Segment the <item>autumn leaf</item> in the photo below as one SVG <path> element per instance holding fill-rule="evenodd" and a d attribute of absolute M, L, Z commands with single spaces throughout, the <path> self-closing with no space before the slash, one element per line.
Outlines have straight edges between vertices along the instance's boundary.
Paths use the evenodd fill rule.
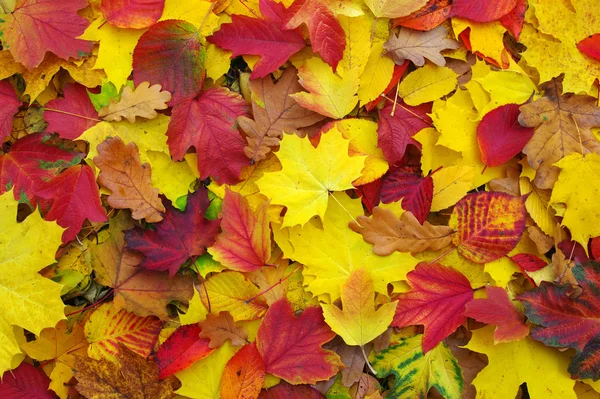
<path fill-rule="evenodd" d="M 396 327 L 403 327 L 420 324 L 425 326 L 425 332 L 423 336 L 423 352 L 427 353 L 458 328 L 467 319 L 463 314 L 465 307 L 473 298 L 473 290 L 469 282 L 464 275 L 454 269 L 435 263 L 421 263 L 411 272 L 406 275 L 412 290 L 399 295 L 398 304 L 392 325 Z"/>
<path fill-rule="evenodd" d="M 150 86 L 148 82 L 143 82 L 133 90 L 130 86 L 126 86 L 122 91 L 119 102 L 110 101 L 112 102 L 98 111 L 98 116 L 107 121 L 119 121 L 125 118 L 131 123 L 135 122 L 137 116 L 148 119 L 152 119 L 157 116 L 156 110 L 162 110 L 167 108 L 167 104 L 171 99 L 170 93 L 161 90 L 161 86 L 157 84 Z"/>
<path fill-rule="evenodd" d="M 99 122 L 98 115 L 91 102 L 85 87 L 78 84 L 67 84 L 63 91 L 64 98 L 57 98 L 52 100 L 47 103 L 44 109 L 44 118 L 48 123 L 47 131 L 57 133 L 62 137 L 68 139 L 76 139 L 85 131 L 94 126 Z"/>
<path fill-rule="evenodd" d="M 101 2 L 100 10 L 108 22 L 113 25 L 120 28 L 132 28 L 137 29 L 150 27 L 158 21 L 163 11 L 165 0 L 136 0 L 124 2 L 108 1 L 105 0 Z"/>
<path fill-rule="evenodd" d="M 292 385 L 284 381 L 271 388 L 262 391 L 259 396 L 259 399 L 324 399 L 325 397 L 322 393 L 308 385 Z"/>
<path fill-rule="evenodd" d="M 449 93 L 455 89 L 457 85 L 457 74 L 449 68 L 430 64 L 426 65 L 410 73 L 403 79 L 398 87 L 398 94 L 407 105 L 415 106 L 435 100 Z"/>
<path fill-rule="evenodd" d="M 411 0 L 399 2 L 396 2 L 392 0 L 365 0 L 365 3 L 377 18 L 397 18 L 406 16 L 418 10 L 426 4 L 428 0 Z"/>
<path fill-rule="evenodd" d="M 0 81 L 0 96 L 3 106 L 0 112 L 0 142 L 3 142 L 6 137 L 10 135 L 12 128 L 12 120 L 21 105 L 21 101 L 19 101 L 16 93 L 11 84 L 7 81 Z"/>
<path fill-rule="evenodd" d="M 48 390 L 48 386 L 50 382 L 49 378 L 44 374 L 43 370 L 25 362 L 14 370 L 6 375 L 0 382 L 0 396 L 8 398 L 25 398 L 48 399 L 54 399 L 57 397 Z"/>
<path fill-rule="evenodd" d="M 198 336 L 203 329 L 197 324 L 179 326 L 159 348 L 153 358 L 159 370 L 159 378 L 164 379 L 178 372 L 186 369 L 196 362 L 210 355 L 214 351 L 209 346 L 209 340 Z"/>
<path fill-rule="evenodd" d="M 153 362 L 146 360 L 123 345 L 118 346 L 117 364 L 105 359 L 99 360 L 82 357 L 76 359 L 76 376 L 78 381 L 77 390 L 90 399 L 100 399 L 106 397 L 118 395 L 123 397 L 135 399 L 149 397 L 160 399 L 174 398 L 173 390 L 176 384 L 175 379 L 166 379 L 159 382 L 157 366 Z"/>
<path fill-rule="evenodd" d="M 428 31 L 433 29 L 438 26 L 450 17 L 451 17 L 452 4 L 452 0 L 429 0 L 423 7 L 406 16 L 393 19 L 393 27 L 402 26 L 422 31 Z"/>
<path fill-rule="evenodd" d="M 401 204 L 403 209 L 412 213 L 419 222 L 423 224 L 430 212 L 433 195 L 433 180 L 431 175 L 424 177 L 418 168 L 406 166 L 393 168 L 382 178 L 381 186 L 379 193 L 382 203 L 387 204 L 393 203 L 401 200 Z"/>
<path fill-rule="evenodd" d="M 499 0 L 501 1 L 491 3 L 484 0 L 456 0 L 453 2 L 452 15 L 480 22 L 489 22 L 499 19 L 510 12 L 516 5 L 518 0 Z"/>
<path fill-rule="evenodd" d="M 232 357 L 227 364 L 223 373 L 221 384 L 221 399 L 257 398 L 263 385 L 265 374 L 265 366 L 261 356 L 256 347 L 256 343 L 252 343 L 245 346 Z"/>
<path fill-rule="evenodd" d="M 577 43 L 577 47 L 580 51 L 589 56 L 600 60 L 600 34 L 596 34 L 584 39 Z"/>
<path fill-rule="evenodd" d="M 356 269 L 350 276 L 347 281 L 341 288 L 342 310 L 334 305 L 321 304 L 326 324 L 330 326 L 335 333 L 341 336 L 348 345 L 362 346 L 370 342 L 386 330 L 394 317 L 396 302 L 385 303 L 379 309 L 375 309 L 375 294 L 371 277 L 365 269 Z"/>
<path fill-rule="evenodd" d="M 208 314 L 204 320 L 199 323 L 201 329 L 199 337 L 210 340 L 209 348 L 217 348 L 223 345 L 228 340 L 235 346 L 242 346 L 246 344 L 248 336 L 247 332 L 243 328 L 236 326 L 235 321 L 229 312 L 223 311 L 216 315 Z"/>
<path fill-rule="evenodd" d="M 457 49 L 460 45 L 456 41 L 447 38 L 448 31 L 445 27 L 440 26 L 427 32 L 421 32 L 413 30 L 409 28 L 401 28 L 399 32 L 390 36 L 384 47 L 387 53 L 390 54 L 395 63 L 400 65 L 408 59 L 416 66 L 423 66 L 426 58 L 438 66 L 443 66 L 447 63 L 440 52 L 447 49 Z"/>
<path fill-rule="evenodd" d="M 308 307 L 297 319 L 290 304 L 286 299 L 282 299 L 270 306 L 258 330 L 257 341 L 257 347 L 264 361 L 266 373 L 267 372 L 294 384 L 313 384 L 318 381 L 326 380 L 335 375 L 342 364 L 338 355 L 320 347 L 330 341 L 335 335 L 324 321 L 321 309 L 316 307 Z"/>

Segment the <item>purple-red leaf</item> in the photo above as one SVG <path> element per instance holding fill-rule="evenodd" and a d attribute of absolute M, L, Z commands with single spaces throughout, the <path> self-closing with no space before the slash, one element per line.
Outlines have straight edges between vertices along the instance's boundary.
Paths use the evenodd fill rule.
<path fill-rule="evenodd" d="M 160 347 L 154 357 L 154 361 L 157 365 L 159 370 L 159 378 L 163 379 L 178 372 L 188 368 L 197 361 L 204 358 L 210 354 L 214 349 L 209 348 L 210 340 L 200 338 L 199 336 L 201 329 L 198 324 L 192 324 L 178 327 Z"/>
<path fill-rule="evenodd" d="M 292 385 L 284 381 L 271 388 L 262 391 L 257 399 L 325 399 L 326 397 L 322 393 L 308 385 Z"/>
<path fill-rule="evenodd" d="M 5 140 L 3 139 L 11 134 L 13 117 L 17 112 L 21 104 L 21 101 L 19 101 L 16 93 L 11 84 L 7 81 L 0 81 L 0 104 L 3 104 L 0 108 L 0 145 Z"/>
<path fill-rule="evenodd" d="M 64 98 L 57 98 L 48 102 L 44 108 L 44 118 L 48 123 L 47 132 L 57 132 L 61 137 L 68 139 L 75 139 L 81 135 L 84 131 L 92 127 L 98 123 L 98 114 L 92 104 L 85 87 L 76 83 L 65 85 L 63 92 Z M 53 112 L 55 110 L 64 112 Z"/>
<path fill-rule="evenodd" d="M 380 192 L 381 201 L 386 204 L 398 201 L 402 199 L 402 208 L 412 213 L 421 224 L 423 224 L 430 212 L 433 195 L 433 180 L 431 176 L 424 177 L 418 167 L 405 166 L 394 168 L 383 177 Z"/>
<path fill-rule="evenodd" d="M 53 399 L 58 397 L 49 390 L 50 380 L 42 370 L 28 363 L 23 362 L 20 366 L 10 372 L 5 373 L 0 381 L 0 397 L 7 399 Z"/>

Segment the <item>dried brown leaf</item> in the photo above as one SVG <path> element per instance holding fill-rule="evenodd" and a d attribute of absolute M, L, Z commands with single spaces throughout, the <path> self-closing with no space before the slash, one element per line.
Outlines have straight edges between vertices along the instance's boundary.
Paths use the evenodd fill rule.
<path fill-rule="evenodd" d="M 202 338 L 210 339 L 209 348 L 217 348 L 223 345 L 228 340 L 230 340 L 232 345 L 237 346 L 242 346 L 246 344 L 248 336 L 245 330 L 241 327 L 237 327 L 233 318 L 229 312 L 225 311 L 221 311 L 218 315 L 208 314 L 206 320 L 200 322 L 199 324 L 202 330 L 199 337 Z"/>
<path fill-rule="evenodd" d="M 150 86 L 148 82 L 142 82 L 133 90 L 129 85 L 124 88 L 119 101 L 111 100 L 111 103 L 99 110 L 98 116 L 107 121 L 121 121 L 123 117 L 131 123 L 135 122 L 136 117 L 140 117 L 148 119 L 154 119 L 157 115 L 156 110 L 162 110 L 168 108 L 167 104 L 171 99 L 171 94 L 166 91 L 161 91 L 162 86 L 158 84 Z"/>
<path fill-rule="evenodd" d="M 392 34 L 384 46 L 387 54 L 389 54 L 396 64 L 400 65 L 404 63 L 407 59 L 411 61 L 417 66 L 423 66 L 426 58 L 438 66 L 444 66 L 446 62 L 440 52 L 447 49 L 456 49 L 460 47 L 459 43 L 452 39 L 447 38 L 448 32 L 444 26 L 439 26 L 429 31 L 423 32 L 404 27 L 396 34 Z"/>

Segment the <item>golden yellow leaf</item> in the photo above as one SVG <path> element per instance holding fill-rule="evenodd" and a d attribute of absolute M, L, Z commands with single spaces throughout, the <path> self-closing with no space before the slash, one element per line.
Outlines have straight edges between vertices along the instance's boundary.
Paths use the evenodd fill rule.
<path fill-rule="evenodd" d="M 151 151 L 147 151 L 146 154 L 152 167 L 152 171 L 151 180 L 152 186 L 158 189 L 160 193 L 164 194 L 173 204 L 178 198 L 188 194 L 191 190 L 190 186 L 198 177 L 187 162 L 174 162 L 169 155 L 163 152 Z"/>
<path fill-rule="evenodd" d="M 401 82 L 399 86 L 399 96 L 403 99 L 406 104 L 413 106 L 436 100 L 449 93 L 455 89 L 457 84 L 457 74 L 450 68 L 429 64 L 428 64 L 408 74 Z"/>
<path fill-rule="evenodd" d="M 391 80 L 394 70 L 394 62 L 389 58 L 383 56 L 384 47 L 384 42 L 380 40 L 374 40 L 368 60 L 364 70 L 360 76 L 359 81 L 358 98 L 361 105 L 366 104 L 378 98 L 384 92 Z"/>
<path fill-rule="evenodd" d="M 447 208 L 455 204 L 471 190 L 476 187 L 473 182 L 476 173 L 474 167 L 470 166 L 450 166 L 443 168 L 432 175 L 434 186 L 434 191 L 432 200 L 431 211 L 434 212 Z"/>
<path fill-rule="evenodd" d="M 427 2 L 427 0 L 365 0 L 365 2 L 370 9 L 377 18 L 397 18 L 409 15 L 423 7 Z"/>

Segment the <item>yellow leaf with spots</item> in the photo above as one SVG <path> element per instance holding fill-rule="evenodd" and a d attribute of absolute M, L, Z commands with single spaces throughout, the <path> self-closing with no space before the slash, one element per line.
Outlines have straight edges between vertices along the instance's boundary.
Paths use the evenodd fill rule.
<path fill-rule="evenodd" d="M 302 139 L 295 135 L 285 135 L 281 142 L 280 149 L 277 155 L 282 165 L 282 170 L 278 172 L 266 173 L 256 182 L 262 194 L 272 199 L 272 203 L 287 206 L 287 212 L 284 218 L 283 227 L 306 224 L 313 216 L 317 215 L 323 218 L 328 204 L 330 192 L 344 190 L 353 188 L 352 182 L 360 177 L 365 161 L 365 156 L 348 156 L 349 141 L 344 138 L 339 130 L 335 126 L 322 135 L 318 147 L 314 148 L 307 138 Z"/>
<path fill-rule="evenodd" d="M 398 94 L 403 99 L 406 104 L 413 106 L 436 100 L 449 93 L 455 89 L 457 85 L 457 74 L 450 68 L 429 64 L 428 64 L 408 74 L 400 83 Z"/>
<path fill-rule="evenodd" d="M 342 310 L 335 305 L 321 304 L 326 322 L 336 334 L 340 335 L 349 346 L 361 346 L 370 342 L 386 331 L 394 316 L 397 301 L 383 304 L 379 309 L 375 309 L 375 294 L 371 277 L 365 269 L 360 268 L 353 271 L 346 282 L 341 286 L 341 294 Z"/>

